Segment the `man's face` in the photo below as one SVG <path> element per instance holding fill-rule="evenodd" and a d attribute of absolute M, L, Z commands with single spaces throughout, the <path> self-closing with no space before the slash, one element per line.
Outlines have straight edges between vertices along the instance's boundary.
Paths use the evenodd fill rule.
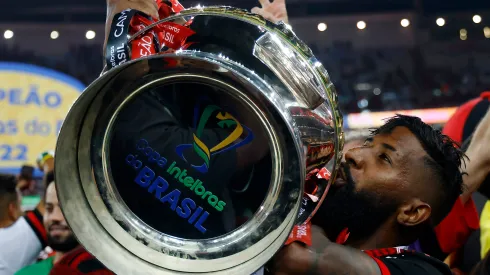
<path fill-rule="evenodd" d="M 63 252 L 67 252 L 77 247 L 78 243 L 71 230 L 68 226 L 66 222 L 58 202 L 57 194 L 55 184 L 51 183 L 48 187 L 46 193 L 46 210 L 44 216 L 44 224 L 47 231 L 48 239 L 48 245 L 55 251 Z"/>
<path fill-rule="evenodd" d="M 406 127 L 396 127 L 391 133 L 378 135 L 369 139 L 360 147 L 355 147 L 345 153 L 345 162 L 335 183 L 327 195 L 326 199 L 321 208 L 320 217 L 328 234 L 337 234 L 347 227 L 350 232 L 350 238 L 361 239 L 370 236 L 384 223 L 391 218 L 395 218 L 399 207 L 410 198 L 417 195 L 414 185 L 419 180 L 424 168 L 422 159 L 426 153 L 417 138 Z"/>

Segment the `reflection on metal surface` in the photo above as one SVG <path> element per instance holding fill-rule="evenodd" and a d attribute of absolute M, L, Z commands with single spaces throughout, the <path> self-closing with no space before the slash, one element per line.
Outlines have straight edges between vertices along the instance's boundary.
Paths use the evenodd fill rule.
<path fill-rule="evenodd" d="M 70 111 L 60 133 L 56 151 L 56 179 L 64 184 L 56 185 L 67 221 L 82 244 L 108 267 L 119 274 L 181 274 L 186 272 L 204 274 L 250 274 L 266 263 L 285 241 L 294 225 L 308 220 L 324 199 L 328 185 L 334 180 L 343 144 L 342 117 L 338 109 L 335 91 L 323 66 L 316 60 L 307 46 L 284 24 L 273 24 L 245 11 L 227 7 L 203 7 L 187 10 L 159 22 L 176 22 L 191 18 L 189 28 L 195 33 L 188 38 L 192 44 L 188 48 L 127 62 L 108 71 L 88 87 Z M 307 174 L 324 166 L 332 172 L 329 182 L 325 181 L 312 194 L 306 195 L 305 180 Z M 132 37 L 141 35 L 148 30 L 143 30 Z"/>
<path fill-rule="evenodd" d="M 314 72 L 306 61 L 286 43 L 273 33 L 268 32 L 258 39 L 254 51 L 254 55 L 268 66 L 290 90 L 300 103 L 304 103 L 309 109 L 315 109 L 325 101 L 322 96 L 324 93 L 322 87 L 315 77 Z M 296 72 L 293 74 L 290 72 Z"/>

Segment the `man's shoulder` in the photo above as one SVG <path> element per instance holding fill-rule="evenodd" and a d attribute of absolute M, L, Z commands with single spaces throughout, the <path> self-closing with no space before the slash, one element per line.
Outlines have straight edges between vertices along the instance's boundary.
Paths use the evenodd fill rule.
<path fill-rule="evenodd" d="M 403 250 L 398 248 L 391 248 L 385 249 L 366 251 L 365 252 L 376 260 L 381 271 L 381 275 L 406 275 L 410 274 L 431 275 L 451 275 L 452 273 L 447 265 L 437 259 L 425 254 L 414 251 Z"/>
<path fill-rule="evenodd" d="M 14 274 L 16 275 L 34 275 L 32 274 L 39 275 L 48 275 L 53 265 L 53 257 L 50 257 L 50 258 L 43 260 L 31 265 L 25 267 Z"/>
<path fill-rule="evenodd" d="M 20 217 L 15 223 L 8 227 L 0 230 L 0 242 L 4 244 L 8 242 L 12 245 L 25 246 L 26 242 L 31 242 L 35 239 L 39 239 L 39 245 L 45 248 L 46 244 L 46 232 L 43 225 L 42 220 L 38 211 L 28 211 L 25 216 Z M 24 242 L 18 242 L 14 240 L 23 238 Z"/>
<path fill-rule="evenodd" d="M 17 221 L 10 226 L 5 228 L 0 229 L 0 240 L 13 243 L 11 238 L 20 237 L 28 232 L 31 232 L 31 230 L 28 223 L 24 217 L 20 217 Z"/>

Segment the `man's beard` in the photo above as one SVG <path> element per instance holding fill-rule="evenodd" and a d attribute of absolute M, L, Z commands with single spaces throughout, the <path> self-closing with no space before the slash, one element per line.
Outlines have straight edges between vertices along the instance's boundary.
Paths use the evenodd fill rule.
<path fill-rule="evenodd" d="M 57 236 L 55 237 L 49 234 L 49 231 L 48 233 L 47 239 L 48 245 L 51 249 L 52 247 L 53 251 L 61 252 L 65 253 L 70 251 L 76 248 L 79 244 L 72 232 L 68 236 L 64 237 Z"/>
<path fill-rule="evenodd" d="M 355 190 L 355 183 L 350 175 L 350 171 L 348 165 L 344 165 L 340 168 L 344 170 L 346 184 L 338 187 L 332 186 L 320 208 L 313 218 L 312 222 L 322 228 L 326 233 L 329 238 L 334 240 L 343 230 L 347 228 L 350 234 L 349 241 L 354 242 L 365 239 L 371 236 L 389 217 L 395 213 L 400 203 L 393 199 L 374 192 L 366 190 L 358 191 Z"/>

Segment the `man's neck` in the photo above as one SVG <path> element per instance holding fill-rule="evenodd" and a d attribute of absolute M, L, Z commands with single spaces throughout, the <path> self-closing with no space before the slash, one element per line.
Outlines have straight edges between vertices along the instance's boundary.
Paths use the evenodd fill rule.
<path fill-rule="evenodd" d="M 63 252 L 55 251 L 57 252 L 55 253 L 53 263 L 55 264 L 66 254 Z"/>
<path fill-rule="evenodd" d="M 384 248 L 396 247 L 400 245 L 399 240 L 394 233 L 395 231 L 392 227 L 385 224 L 379 228 L 376 232 L 367 238 L 363 239 L 356 240 L 354 235 L 353 238 L 349 238 L 345 244 L 345 245 L 362 250 L 370 250 Z"/>
<path fill-rule="evenodd" d="M 0 228 L 5 228 L 9 227 L 15 223 L 15 222 L 9 219 L 8 220 L 4 220 L 0 221 Z"/>

